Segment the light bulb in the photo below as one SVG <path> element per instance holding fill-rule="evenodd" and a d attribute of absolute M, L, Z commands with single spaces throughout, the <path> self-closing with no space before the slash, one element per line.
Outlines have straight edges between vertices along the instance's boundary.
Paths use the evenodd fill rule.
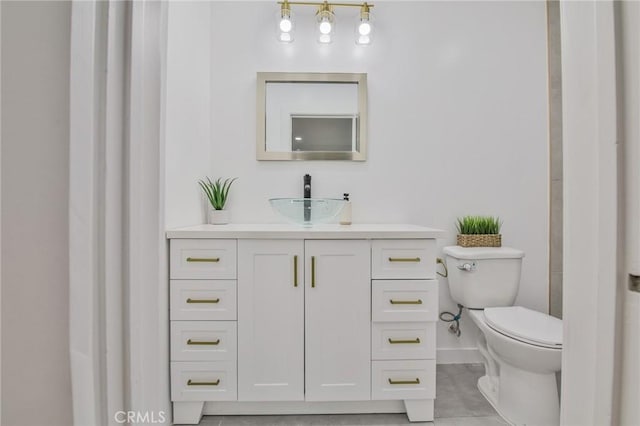
<path fill-rule="evenodd" d="M 291 31 L 293 25 L 289 17 L 284 17 L 280 20 L 279 27 L 282 32 L 287 33 Z"/>
<path fill-rule="evenodd" d="M 371 44 L 372 38 L 372 34 L 374 31 L 370 9 L 372 7 L 365 2 L 361 7 L 360 13 L 355 26 L 355 40 L 356 44 L 361 45 L 367 45 Z"/>
<path fill-rule="evenodd" d="M 320 43 L 329 43 L 331 40 L 330 34 L 335 30 L 333 23 L 334 23 L 334 15 L 330 6 L 326 0 L 320 6 L 317 13 L 318 30 L 320 34 L 319 39 Z"/>
<path fill-rule="evenodd" d="M 358 29 L 358 31 L 361 36 L 366 36 L 370 34 L 371 32 L 371 24 L 367 21 L 363 21 L 359 24 Z"/>
<path fill-rule="evenodd" d="M 327 35 L 331 33 L 332 29 L 332 25 L 330 22 L 326 21 L 322 21 L 319 25 L 319 30 L 322 34 Z"/>
<path fill-rule="evenodd" d="M 292 13 L 290 4 L 288 0 L 283 0 L 280 10 L 278 11 L 277 22 L 277 27 L 276 35 L 279 41 L 285 43 L 289 43 L 293 42 L 294 38 L 295 26 L 295 21 L 294 17 Z"/>

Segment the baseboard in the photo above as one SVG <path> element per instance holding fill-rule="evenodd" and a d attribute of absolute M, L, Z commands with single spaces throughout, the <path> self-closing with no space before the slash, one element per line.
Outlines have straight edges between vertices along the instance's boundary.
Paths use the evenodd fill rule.
<path fill-rule="evenodd" d="M 477 348 L 441 348 L 436 350 L 436 364 L 457 364 L 478 363 L 482 363 L 483 360 Z"/>
<path fill-rule="evenodd" d="M 403 401 L 385 401 L 325 402 L 308 402 L 304 401 L 282 402 L 278 401 L 270 402 L 206 402 L 204 406 L 204 415 L 269 415 L 292 414 L 331 414 L 372 413 L 404 413 L 406 410 Z"/>

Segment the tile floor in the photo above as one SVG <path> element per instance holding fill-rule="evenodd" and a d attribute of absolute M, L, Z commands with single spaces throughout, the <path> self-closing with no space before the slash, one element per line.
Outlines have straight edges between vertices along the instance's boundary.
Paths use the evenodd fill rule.
<path fill-rule="evenodd" d="M 437 398 L 435 402 L 435 421 L 423 423 L 409 423 L 405 414 L 328 415 L 253 416 L 204 416 L 200 426 L 381 426 L 432 424 L 439 426 L 502 426 L 507 424 L 497 414 L 477 389 L 477 380 L 484 372 L 484 367 L 478 364 L 437 365 Z"/>

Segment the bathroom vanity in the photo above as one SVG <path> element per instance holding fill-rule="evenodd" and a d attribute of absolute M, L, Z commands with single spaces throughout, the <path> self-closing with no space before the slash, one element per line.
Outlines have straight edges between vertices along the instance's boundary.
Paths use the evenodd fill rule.
<path fill-rule="evenodd" d="M 411 225 L 321 225 L 307 228 L 293 225 L 204 225 L 167 231 L 170 242 L 170 278 L 171 394 L 175 424 L 197 424 L 203 414 L 293 414 L 406 412 L 411 421 L 432 421 L 435 394 L 435 328 L 438 315 L 438 284 L 436 278 L 436 239 L 444 236 L 444 231 Z"/>

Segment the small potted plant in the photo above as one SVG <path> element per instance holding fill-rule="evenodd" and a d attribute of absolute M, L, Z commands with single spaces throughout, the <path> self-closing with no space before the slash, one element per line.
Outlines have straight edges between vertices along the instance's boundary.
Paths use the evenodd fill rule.
<path fill-rule="evenodd" d="M 229 211 L 224 209 L 228 196 L 231 185 L 238 178 L 228 178 L 223 181 L 221 177 L 213 181 L 207 177 L 206 180 L 199 180 L 198 183 L 209 201 L 208 222 L 211 224 L 228 224 L 230 220 L 230 216 Z"/>
<path fill-rule="evenodd" d="M 498 217 L 484 216 L 465 216 L 457 219 L 457 228 L 458 232 L 457 239 L 457 244 L 463 247 L 501 247 L 501 237 L 500 230 L 502 223 Z"/>

